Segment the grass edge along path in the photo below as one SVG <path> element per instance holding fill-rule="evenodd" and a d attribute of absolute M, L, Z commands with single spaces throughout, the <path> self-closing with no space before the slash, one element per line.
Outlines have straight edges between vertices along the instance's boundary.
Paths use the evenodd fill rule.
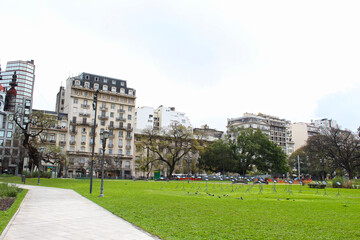
<path fill-rule="evenodd" d="M 18 210 L 20 206 L 28 191 L 27 189 L 22 189 L 22 191 L 18 193 L 16 199 L 12 205 L 8 210 L 4 211 L 0 211 L 0 237 L 1 235 L 8 224 L 14 215 Z"/>
<path fill-rule="evenodd" d="M 205 193 L 205 182 L 193 182 L 189 184 L 182 182 L 150 182 L 123 180 L 105 180 L 104 198 L 98 198 L 100 181 L 96 179 L 93 186 L 93 194 L 89 195 L 89 181 L 70 179 L 41 179 L 41 186 L 54 187 L 72 189 L 92 201 L 118 216 L 163 239 L 322 239 L 360 239 L 360 231 L 357 227 L 357 223 L 360 216 L 360 190 L 340 189 L 341 196 L 337 196 L 338 189 L 328 188 L 325 196 L 325 190 L 311 189 L 304 185 L 300 190 L 300 185 L 276 185 L 276 193 L 273 189 L 274 185 L 263 185 L 263 191 L 260 192 L 260 186 L 251 184 L 233 186 L 229 183 L 222 183 L 216 182 L 208 183 L 208 191 L 211 196 Z M 37 179 L 28 179 L 27 184 L 36 185 Z M 8 178 L 8 181 L 16 182 L 21 180 L 16 178 Z"/>

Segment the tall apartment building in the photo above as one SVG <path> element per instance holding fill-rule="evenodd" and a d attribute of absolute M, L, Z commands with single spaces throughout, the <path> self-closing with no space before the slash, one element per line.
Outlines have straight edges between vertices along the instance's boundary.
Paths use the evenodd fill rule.
<path fill-rule="evenodd" d="M 163 129 L 168 127 L 174 123 L 179 123 L 187 127 L 192 127 L 189 118 L 182 112 L 177 112 L 174 107 L 164 107 L 162 105 L 155 109 L 151 107 L 139 107 L 136 109 L 135 118 L 136 130 L 140 131 L 150 127 L 156 129 Z"/>
<path fill-rule="evenodd" d="M 58 93 L 57 92 L 56 103 L 55 112 L 60 113 L 64 113 L 65 96 L 65 88 L 62 86 L 61 86 Z"/>
<path fill-rule="evenodd" d="M 89 174 L 92 149 L 92 137 L 94 133 L 95 135 L 95 154 L 100 156 L 102 152 L 102 144 L 99 134 L 105 130 L 109 131 L 109 139 L 107 139 L 106 152 L 106 156 L 116 160 L 117 168 L 115 169 L 110 166 L 106 168 L 106 175 L 114 177 L 128 178 L 132 176 L 134 171 L 134 130 L 133 132 L 136 94 L 135 90 L 127 86 L 127 81 L 88 73 L 83 73 L 78 76 L 67 78 L 65 89 L 60 88 L 56 103 L 57 111 L 61 112 L 61 106 L 63 106 L 63 113 L 67 113 L 68 117 L 68 129 L 65 146 L 69 159 L 68 175 L 76 174 L 79 164 L 84 173 Z M 92 107 L 94 95 L 96 90 L 100 90 L 97 99 L 97 117 Z M 91 132 L 96 119 L 95 133 Z M 61 101 L 64 100 L 62 105 Z"/>
<path fill-rule="evenodd" d="M 304 122 L 295 123 L 291 124 L 292 131 L 293 135 L 294 145 L 294 149 L 295 151 L 300 148 L 306 145 L 306 142 L 309 137 L 320 134 L 322 130 L 331 128 L 335 128 L 339 126 L 338 125 L 336 121 L 331 119 L 324 118 L 324 119 L 313 120 L 309 123 L 302 123 Z"/>
<path fill-rule="evenodd" d="M 0 80 L 0 84 L 6 89 L 10 88 L 14 73 L 16 73 L 17 78 L 16 82 L 18 83 L 16 88 L 17 92 L 16 99 L 16 105 L 23 105 L 25 99 L 30 99 L 32 102 L 35 80 L 35 66 L 33 60 L 29 61 L 23 61 L 19 60 L 17 61 L 11 61 L 7 62 L 6 71 L 2 72 L 2 80 Z"/>
<path fill-rule="evenodd" d="M 299 123 L 295 123 L 291 124 L 292 131 L 294 144 L 294 149 L 295 151 L 303 146 L 307 145 L 306 144 L 307 139 L 312 136 L 315 135 L 319 134 L 319 127 L 315 126 L 314 123 L 310 123 L 298 122 Z"/>
<path fill-rule="evenodd" d="M 14 118 L 14 114 L 18 114 L 17 119 L 21 121 L 25 120 L 25 116 L 30 114 L 31 110 L 35 76 L 35 68 L 34 61 L 22 61 L 13 61 L 7 62 L 6 71 L 2 72 L 0 66 L 0 79 L 1 93 L 3 104 L 1 108 L 0 118 L 1 122 L 0 127 L 0 172 L 5 172 L 14 174 L 18 174 L 22 168 L 22 158 L 20 145 L 21 145 L 20 139 L 16 137 L 15 131 L 16 129 L 16 125 L 12 119 Z"/>
<path fill-rule="evenodd" d="M 268 135 L 270 140 L 280 146 L 286 154 L 290 155 L 294 150 L 294 143 L 292 137 L 291 127 L 290 122 L 284 119 L 280 119 L 279 117 L 268 115 L 260 113 L 256 115 L 251 113 L 245 113 L 243 117 L 233 118 L 227 120 L 227 131 L 230 132 L 230 127 L 250 128 L 259 129 L 264 133 Z"/>

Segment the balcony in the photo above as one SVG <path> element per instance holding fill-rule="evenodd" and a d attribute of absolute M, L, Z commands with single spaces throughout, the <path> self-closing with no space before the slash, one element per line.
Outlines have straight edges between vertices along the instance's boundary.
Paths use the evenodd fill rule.
<path fill-rule="evenodd" d="M 90 107 L 90 105 L 86 104 L 81 104 L 82 109 L 83 108 L 87 108 L 86 109 Z"/>
<path fill-rule="evenodd" d="M 134 129 L 131 127 L 126 127 L 127 132 L 128 131 L 132 131 Z"/>
<path fill-rule="evenodd" d="M 72 140 L 74 141 L 70 141 L 70 145 L 75 145 L 76 143 L 76 141 Z"/>
<path fill-rule="evenodd" d="M 73 134 L 77 134 L 77 130 L 69 130 L 69 133 L 75 135 Z"/>
<path fill-rule="evenodd" d="M 56 144 L 56 140 L 49 140 L 49 144 Z"/>
<path fill-rule="evenodd" d="M 91 115 L 88 113 L 79 113 L 79 116 L 88 117 Z"/>
<path fill-rule="evenodd" d="M 126 136 L 127 141 L 128 140 L 131 140 L 132 138 L 132 136 Z"/>
<path fill-rule="evenodd" d="M 125 110 L 124 109 L 121 109 L 117 110 L 117 113 L 125 113 Z"/>
<path fill-rule="evenodd" d="M 107 116 L 98 115 L 98 119 L 103 120 L 107 120 L 110 118 Z"/>
<path fill-rule="evenodd" d="M 127 150 L 131 149 L 131 145 L 126 145 L 126 149 L 129 149 Z"/>
<path fill-rule="evenodd" d="M 116 121 L 120 121 L 125 122 L 126 120 L 127 119 L 123 118 L 118 117 L 117 119 L 116 117 Z"/>
<path fill-rule="evenodd" d="M 108 148 L 113 148 L 115 146 L 112 144 L 108 144 Z"/>
<path fill-rule="evenodd" d="M 108 138 L 114 138 L 114 134 L 109 134 Z"/>
<path fill-rule="evenodd" d="M 81 142 L 81 145 L 86 145 L 86 142 Z"/>
<path fill-rule="evenodd" d="M 89 124 L 90 127 L 94 127 L 94 122 L 93 124 L 92 122 L 90 123 Z M 96 127 L 99 125 L 97 124 L 95 126 Z"/>
<path fill-rule="evenodd" d="M 78 123 L 77 121 L 77 125 L 88 126 L 90 126 L 90 122 L 84 121 L 79 121 Z"/>
<path fill-rule="evenodd" d="M 106 107 L 102 107 L 101 105 L 100 110 L 103 111 L 107 111 L 109 109 Z"/>
<path fill-rule="evenodd" d="M 63 145 L 61 146 L 66 145 L 66 142 L 64 141 L 59 141 L 59 145 Z"/>
<path fill-rule="evenodd" d="M 111 129 L 115 129 L 115 126 L 113 125 L 108 125 L 108 129 L 110 130 Z"/>

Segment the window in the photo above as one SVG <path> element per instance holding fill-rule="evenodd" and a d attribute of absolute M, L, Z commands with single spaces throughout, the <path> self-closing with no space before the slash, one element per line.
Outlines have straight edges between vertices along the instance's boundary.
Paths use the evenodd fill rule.
<path fill-rule="evenodd" d="M 66 128 L 66 123 L 67 122 L 63 121 L 61 123 L 61 128 Z"/>
<path fill-rule="evenodd" d="M 88 88 L 90 87 L 90 83 L 89 82 L 85 82 L 84 85 L 87 89 Z"/>
<path fill-rule="evenodd" d="M 112 84 L 115 85 L 116 83 L 116 81 L 114 80 L 112 80 Z"/>
<path fill-rule="evenodd" d="M 128 93 L 129 95 L 133 95 L 133 91 L 131 90 L 129 90 Z"/>
<path fill-rule="evenodd" d="M 95 83 L 94 85 L 94 89 L 97 90 L 99 89 L 99 84 Z"/>
<path fill-rule="evenodd" d="M 55 142 L 55 136 L 56 135 L 52 134 L 50 136 L 50 142 Z"/>
<path fill-rule="evenodd" d="M 79 151 L 84 152 L 85 152 L 85 147 L 83 146 L 81 146 L 81 150 Z"/>
<path fill-rule="evenodd" d="M 108 90 L 108 86 L 107 85 L 103 85 L 103 90 L 106 91 Z"/>
<path fill-rule="evenodd" d="M 2 129 L 0 132 L 0 137 L 4 137 L 5 133 L 4 129 L 3 131 Z"/>
<path fill-rule="evenodd" d="M 114 118 L 114 112 L 110 112 L 110 117 L 113 118 Z"/>
<path fill-rule="evenodd" d="M 114 92 L 116 92 L 116 87 L 111 87 L 111 91 Z"/>
<path fill-rule="evenodd" d="M 103 81 L 105 83 L 107 83 L 108 82 L 106 78 L 104 78 Z"/>
<path fill-rule="evenodd" d="M 123 131 L 119 131 L 119 137 L 123 137 Z"/>
<path fill-rule="evenodd" d="M 85 79 L 87 79 L 87 80 L 91 78 L 87 75 L 85 75 Z"/>
<path fill-rule="evenodd" d="M 121 147 L 123 146 L 123 140 L 121 139 L 119 139 L 119 143 L 118 146 Z"/>
<path fill-rule="evenodd" d="M 119 149 L 118 152 L 121 156 L 123 154 L 123 150 L 121 149 Z"/>
<path fill-rule="evenodd" d="M 3 146 L 4 142 L 4 140 L 2 139 L 0 139 L 0 146 Z"/>
<path fill-rule="evenodd" d="M 77 107 L 73 107 L 73 113 L 77 113 Z"/>
<path fill-rule="evenodd" d="M 84 100 L 83 103 L 85 105 L 87 105 L 88 101 L 86 100 Z"/>
<path fill-rule="evenodd" d="M 115 104 L 111 104 L 111 109 L 115 109 Z"/>
<path fill-rule="evenodd" d="M 103 120 L 100 122 L 101 126 L 105 126 L 105 121 Z"/>
<path fill-rule="evenodd" d="M 85 98 L 88 94 L 88 92 L 85 91 L 84 94 Z"/>
<path fill-rule="evenodd" d="M 81 139 L 81 143 L 85 143 L 86 141 L 86 136 L 84 135 L 82 135 Z"/>
<path fill-rule="evenodd" d="M 74 98 L 73 103 L 76 104 L 78 103 L 78 99 L 76 98 Z"/>
<path fill-rule="evenodd" d="M 108 150 L 109 154 L 113 154 L 113 150 L 111 149 Z"/>
<path fill-rule="evenodd" d="M 75 86 L 80 86 L 80 81 L 78 80 L 75 81 Z"/>
<path fill-rule="evenodd" d="M 11 138 L 12 136 L 12 132 L 10 131 L 8 131 L 6 135 L 7 138 Z"/>
<path fill-rule="evenodd" d="M 122 81 L 121 84 L 121 86 L 125 86 L 125 82 Z"/>
<path fill-rule="evenodd" d="M 119 92 L 124 94 L 125 92 L 125 90 L 126 89 L 122 88 L 119 90 L 121 91 Z"/>
<path fill-rule="evenodd" d="M 128 108 L 129 113 L 130 112 L 132 112 L 132 107 L 130 105 Z"/>
<path fill-rule="evenodd" d="M 95 81 L 99 81 L 99 78 L 97 77 L 95 77 Z"/>
<path fill-rule="evenodd" d="M 75 95 L 79 95 L 79 91 L 77 90 L 74 91 Z"/>
<path fill-rule="evenodd" d="M 128 115 L 128 118 L 126 119 L 131 120 L 132 119 L 132 115 Z"/>

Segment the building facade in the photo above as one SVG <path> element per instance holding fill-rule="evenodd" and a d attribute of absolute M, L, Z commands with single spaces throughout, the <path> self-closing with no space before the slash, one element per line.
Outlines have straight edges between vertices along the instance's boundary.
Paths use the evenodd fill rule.
<path fill-rule="evenodd" d="M 259 114 L 245 113 L 242 117 L 227 119 L 227 130 L 229 134 L 231 131 L 231 127 L 248 129 L 248 128 L 260 129 L 264 133 L 269 136 L 269 140 L 279 145 L 283 150 L 286 154 L 290 155 L 294 150 L 294 143 L 292 138 L 292 134 L 290 121 L 285 120 L 278 117 L 264 114 L 260 113 Z"/>
<path fill-rule="evenodd" d="M 186 127 L 192 127 L 189 119 L 184 112 L 177 112 L 174 107 L 164 107 L 162 105 L 155 109 L 151 107 L 139 107 L 136 109 L 135 118 L 136 119 L 135 124 L 135 128 L 139 131 L 148 128 L 153 128 L 158 130 L 168 128 L 171 124 L 175 123 L 179 123 Z"/>
<path fill-rule="evenodd" d="M 94 151 L 96 158 L 100 158 L 102 151 L 102 144 L 99 134 L 105 131 L 109 131 L 109 135 L 106 146 L 106 157 L 112 159 L 116 159 L 115 166 L 110 164 L 106 168 L 106 177 L 130 178 L 134 173 L 134 130 L 133 132 L 136 94 L 135 90 L 127 86 L 127 82 L 124 80 L 101 76 L 88 73 L 83 73 L 78 76 L 68 78 L 66 82 L 66 89 L 61 88 L 57 96 L 56 111 L 62 112 L 61 107 L 63 105 L 63 112 L 67 114 L 68 121 L 66 138 L 64 147 L 69 158 L 68 176 L 79 174 L 89 174 L 92 150 L 92 138 L 95 133 L 95 149 Z M 96 117 L 93 108 L 94 95 L 97 90 L 99 91 L 97 97 L 97 112 Z M 95 132 L 92 130 L 95 125 Z M 81 166 L 80 171 L 78 166 Z"/>

